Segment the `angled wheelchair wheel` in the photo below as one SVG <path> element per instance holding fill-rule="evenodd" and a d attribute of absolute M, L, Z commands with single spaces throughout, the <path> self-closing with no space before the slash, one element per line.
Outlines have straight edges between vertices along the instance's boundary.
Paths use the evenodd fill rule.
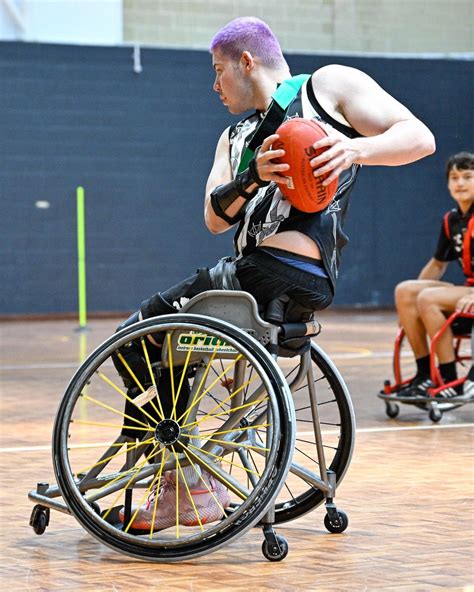
<path fill-rule="evenodd" d="M 215 550 L 240 536 L 257 523 L 277 494 L 288 473 L 294 442 L 294 412 L 290 393 L 283 374 L 266 350 L 251 336 L 227 323 L 200 315 L 176 314 L 139 322 L 115 334 L 90 355 L 72 378 L 58 410 L 54 428 L 53 453 L 55 474 L 64 499 L 72 513 L 82 526 L 100 541 L 118 551 L 144 560 L 167 562 L 193 558 Z"/>
<path fill-rule="evenodd" d="M 349 392 L 340 374 L 329 358 L 319 346 L 313 342 L 311 346 L 311 357 L 313 368 L 313 378 L 316 391 L 324 454 L 327 468 L 335 473 L 337 485 L 341 482 L 349 466 L 353 451 L 355 431 L 355 419 Z M 311 475 L 320 476 L 320 469 L 310 403 L 307 380 L 305 380 L 293 390 L 292 395 L 294 400 L 296 421 L 296 441 L 292 464 L 287 479 L 276 500 L 275 513 L 275 523 L 281 523 L 295 519 L 313 510 L 324 501 L 324 494 L 310 483 Z M 299 372 L 299 358 L 281 359 L 280 364 L 287 379 L 290 384 Z M 310 477 L 305 479 L 305 470 Z"/>

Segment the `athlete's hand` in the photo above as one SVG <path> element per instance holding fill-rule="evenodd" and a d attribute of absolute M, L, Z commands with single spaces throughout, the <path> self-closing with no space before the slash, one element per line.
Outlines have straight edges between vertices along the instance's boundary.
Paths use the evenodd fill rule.
<path fill-rule="evenodd" d="M 278 140 L 279 138 L 278 134 L 272 134 L 265 139 L 255 156 L 256 164 L 259 177 L 265 181 L 272 181 L 287 184 L 288 180 L 284 173 L 290 168 L 288 164 L 282 163 L 277 163 L 273 162 L 273 159 L 280 158 L 285 155 L 285 151 L 282 149 L 272 149 L 272 144 Z"/>
<path fill-rule="evenodd" d="M 328 148 L 326 151 L 311 160 L 310 163 L 314 170 L 315 177 L 326 173 L 330 173 L 328 177 L 322 183 L 325 187 L 333 181 L 345 170 L 351 167 L 359 156 L 359 154 L 353 141 L 334 129 L 327 127 L 329 135 L 313 144 L 314 149 Z"/>

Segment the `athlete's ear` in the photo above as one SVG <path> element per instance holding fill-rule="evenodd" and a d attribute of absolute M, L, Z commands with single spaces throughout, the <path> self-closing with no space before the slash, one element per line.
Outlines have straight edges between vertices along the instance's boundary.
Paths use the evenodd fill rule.
<path fill-rule="evenodd" d="M 240 61 L 244 71 L 246 72 L 250 72 L 254 69 L 255 63 L 254 59 L 252 55 L 249 51 L 244 51 L 241 56 Z"/>

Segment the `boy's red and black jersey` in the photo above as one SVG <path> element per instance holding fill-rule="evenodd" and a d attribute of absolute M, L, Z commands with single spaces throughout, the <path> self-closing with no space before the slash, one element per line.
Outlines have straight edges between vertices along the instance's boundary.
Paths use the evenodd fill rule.
<path fill-rule="evenodd" d="M 435 259 L 445 262 L 457 260 L 463 270 L 469 284 L 474 283 L 474 207 L 472 204 L 469 210 L 465 215 L 458 208 L 451 210 L 445 214 L 442 225 L 436 249 L 434 255 Z"/>

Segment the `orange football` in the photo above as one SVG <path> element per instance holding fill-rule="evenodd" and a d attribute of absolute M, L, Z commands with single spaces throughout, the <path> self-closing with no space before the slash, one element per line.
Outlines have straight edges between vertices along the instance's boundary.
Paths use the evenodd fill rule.
<path fill-rule="evenodd" d="M 328 186 L 323 186 L 322 182 L 328 177 L 329 173 L 315 177 L 310 162 L 316 156 L 328 149 L 315 150 L 312 145 L 317 141 L 328 135 L 322 126 L 316 120 L 300 118 L 286 120 L 276 131 L 280 138 L 273 145 L 273 149 L 285 149 L 285 156 L 276 160 L 290 165 L 290 169 L 283 174 L 290 180 L 288 185 L 282 183 L 278 185 L 282 193 L 294 207 L 303 212 L 312 213 L 323 210 L 332 200 L 336 192 L 338 184 L 338 179 L 333 180 Z"/>

